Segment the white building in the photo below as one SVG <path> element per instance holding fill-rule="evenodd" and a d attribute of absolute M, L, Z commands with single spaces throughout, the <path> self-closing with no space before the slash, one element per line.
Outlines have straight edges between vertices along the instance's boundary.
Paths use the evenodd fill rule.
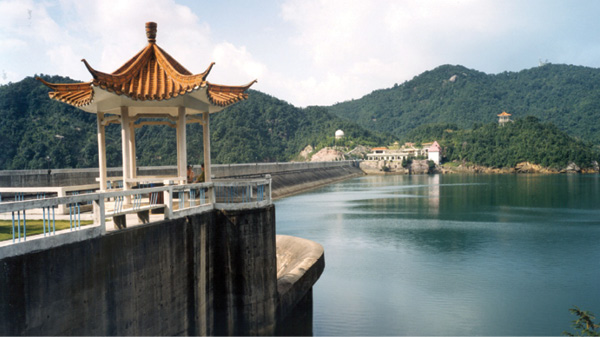
<path fill-rule="evenodd" d="M 386 147 L 381 147 L 373 148 L 371 153 L 367 155 L 367 160 L 374 161 L 402 161 L 408 158 L 422 157 L 426 157 L 430 160 L 433 160 L 436 164 L 440 164 L 441 154 L 441 146 L 435 141 L 432 143 L 426 143 L 422 144 L 422 147 L 418 147 L 413 143 L 405 143 L 400 149 L 389 149 Z"/>
<path fill-rule="evenodd" d="M 339 139 L 343 138 L 345 134 L 344 133 L 342 130 L 337 130 L 335 133 L 335 139 Z"/>
<path fill-rule="evenodd" d="M 428 149 L 428 160 L 432 160 L 436 165 L 440 165 L 441 155 L 441 146 L 436 142 L 438 141 L 434 141 L 434 142 Z"/>

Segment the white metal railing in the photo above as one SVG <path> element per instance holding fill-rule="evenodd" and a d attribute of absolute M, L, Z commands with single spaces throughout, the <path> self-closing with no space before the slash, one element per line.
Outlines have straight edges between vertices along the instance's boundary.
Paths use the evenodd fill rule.
<path fill-rule="evenodd" d="M 112 218 L 116 221 L 117 217 L 133 213 L 143 214 L 158 208 L 164 208 L 164 219 L 180 218 L 214 209 L 237 210 L 261 207 L 271 204 L 271 177 L 267 174 L 264 179 L 258 179 L 239 181 L 220 181 L 181 185 L 174 185 L 126 190 L 99 192 L 41 199 L 24 200 L 23 194 L 18 194 L 17 201 L 0 202 L 0 219 L 8 220 L 12 225 L 12 239 L 0 241 L 0 258 L 29 250 L 24 247 L 16 250 L 8 248 L 25 243 L 37 242 L 30 245 L 33 250 L 61 243 L 77 241 L 104 234 L 106 230 L 106 218 Z M 42 221 L 43 233 L 33 236 L 27 233 L 27 221 Z M 56 230 L 56 220 L 60 218 L 69 221 L 69 227 L 62 230 Z M 81 205 L 92 205 L 92 212 L 83 213 Z M 47 244 L 40 244 L 42 238 L 53 237 Z M 57 212 L 58 208 L 67 210 L 68 217 Z M 92 223 L 82 225 L 82 219 Z"/>
<path fill-rule="evenodd" d="M 95 184 L 80 185 L 55 187 L 0 187 L 0 202 L 5 201 L 9 201 L 9 199 L 13 199 L 15 201 L 22 201 L 25 193 L 30 195 L 35 194 L 38 199 L 45 199 L 51 195 L 61 197 L 72 195 L 92 193 L 99 189 L 99 184 Z M 60 214 L 69 214 L 69 209 L 63 204 L 61 204 L 56 211 Z M 12 194 L 11 198 L 6 197 L 7 194 Z"/>

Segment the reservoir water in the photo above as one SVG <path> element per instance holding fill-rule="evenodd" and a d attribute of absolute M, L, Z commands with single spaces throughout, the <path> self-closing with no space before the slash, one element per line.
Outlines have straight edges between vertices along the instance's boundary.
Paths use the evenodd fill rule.
<path fill-rule="evenodd" d="M 567 310 L 574 305 L 593 312 L 600 318 L 600 175 L 433 175 L 399 176 L 365 176 L 276 201 L 277 232 L 306 238 L 321 243 L 325 249 L 326 269 L 314 288 L 313 329 L 314 335 L 559 335 L 566 330 L 574 333 L 570 325 L 574 317 Z"/>

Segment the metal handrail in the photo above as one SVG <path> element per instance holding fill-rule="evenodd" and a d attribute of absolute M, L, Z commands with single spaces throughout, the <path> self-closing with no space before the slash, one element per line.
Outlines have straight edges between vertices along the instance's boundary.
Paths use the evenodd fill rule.
<path fill-rule="evenodd" d="M 26 215 L 26 211 L 37 209 L 42 216 L 44 235 L 55 235 L 81 231 L 94 227 L 95 235 L 103 235 L 106 231 L 105 218 L 113 216 L 142 211 L 161 206 L 165 208 L 164 219 L 174 219 L 215 209 L 233 210 L 260 207 L 271 204 L 271 178 L 269 174 L 263 179 L 255 179 L 240 181 L 231 180 L 179 185 L 171 185 L 156 187 L 114 191 L 100 191 L 92 193 L 18 201 L 0 202 L 0 214 L 12 213 L 17 215 L 18 221 L 17 231 L 19 231 L 18 242 L 13 239 L 13 243 L 21 242 L 21 211 L 23 221 L 22 228 L 25 235 L 27 218 L 32 219 L 31 214 Z M 70 210 L 68 214 L 71 221 L 70 231 L 61 231 L 51 230 L 50 223 L 54 224 L 56 219 L 54 210 L 62 205 L 66 206 Z M 93 211 L 92 215 L 93 225 L 81 226 L 81 209 L 78 205 L 91 204 Z M 183 207 L 174 207 L 174 199 L 181 192 L 189 197 L 183 202 Z M 115 204 L 114 210 L 107 212 L 105 203 L 112 199 Z M 158 204 L 157 200 L 158 193 L 164 193 L 164 204 Z M 2 248 L 6 247 L 6 240 L 0 244 L 0 258 Z M 142 199 L 148 198 L 149 205 L 142 205 Z M 225 194 L 219 195 L 220 191 L 233 194 L 226 198 Z M 27 241 L 28 237 L 24 236 L 22 241 Z M 15 233 L 15 225 L 12 232 Z"/>

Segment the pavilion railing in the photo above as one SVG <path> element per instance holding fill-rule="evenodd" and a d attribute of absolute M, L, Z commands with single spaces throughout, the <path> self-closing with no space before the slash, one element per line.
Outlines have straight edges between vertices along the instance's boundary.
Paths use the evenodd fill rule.
<path fill-rule="evenodd" d="M 106 233 L 106 219 L 134 213 L 148 213 L 158 209 L 163 209 L 165 219 L 175 219 L 216 209 L 237 210 L 261 207 L 271 204 L 271 178 L 268 174 L 264 179 L 258 179 L 239 181 L 220 181 L 181 185 L 174 185 L 126 190 L 75 194 L 62 197 L 51 197 L 26 200 L 20 192 L 14 192 L 20 197 L 14 200 L 0 202 L 0 234 L 9 233 L 8 240 L 4 234 L 4 240 L 0 241 L 0 258 L 24 253 L 31 250 L 47 248 L 61 244 L 83 240 Z M 84 205 L 91 205 L 92 212 L 85 212 Z M 62 214 L 58 209 L 67 209 L 66 214 Z M 57 226 L 58 221 L 62 226 Z"/>

